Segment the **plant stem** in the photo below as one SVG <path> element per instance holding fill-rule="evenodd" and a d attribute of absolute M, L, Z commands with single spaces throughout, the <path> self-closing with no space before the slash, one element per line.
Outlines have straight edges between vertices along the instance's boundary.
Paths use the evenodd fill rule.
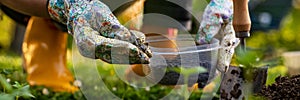
<path fill-rule="evenodd" d="M 189 95 L 188 86 L 188 82 L 189 74 L 185 74 L 187 75 L 184 75 L 184 82 L 185 80 L 184 84 L 185 84 L 183 89 L 185 90 L 182 92 L 184 92 L 184 96 L 185 100 L 188 100 Z"/>

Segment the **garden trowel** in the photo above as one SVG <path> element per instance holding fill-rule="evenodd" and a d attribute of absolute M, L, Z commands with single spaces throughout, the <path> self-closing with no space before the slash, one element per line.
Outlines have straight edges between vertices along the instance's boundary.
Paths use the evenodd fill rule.
<path fill-rule="evenodd" d="M 241 48 L 242 49 L 245 51 L 246 49 L 246 42 L 245 38 L 250 37 L 251 20 L 250 19 L 248 7 L 248 0 L 233 0 L 234 9 L 233 22 L 233 26 L 236 33 L 236 37 L 239 38 L 240 38 Z"/>

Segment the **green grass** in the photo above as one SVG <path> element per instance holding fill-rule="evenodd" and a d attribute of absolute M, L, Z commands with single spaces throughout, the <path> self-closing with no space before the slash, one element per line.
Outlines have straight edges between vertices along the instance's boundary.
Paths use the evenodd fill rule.
<path fill-rule="evenodd" d="M 86 99 L 84 95 L 87 95 L 91 97 L 104 97 L 110 94 L 107 89 L 119 98 L 124 99 L 138 99 L 145 100 L 154 99 L 158 99 L 167 95 L 171 94 L 172 99 L 182 99 L 183 97 L 175 93 L 171 93 L 172 88 L 168 86 L 156 85 L 153 86 L 148 89 L 142 88 L 137 88 L 129 85 L 121 80 L 116 74 L 113 66 L 109 64 L 103 63 L 97 61 L 96 72 L 100 74 L 102 82 L 108 88 L 106 89 L 102 86 L 98 84 L 94 84 L 95 80 L 99 80 L 98 76 L 87 76 L 91 73 L 87 72 L 81 74 L 86 74 L 86 76 L 81 80 L 85 86 L 82 87 L 84 91 L 80 91 L 73 94 L 69 93 L 58 92 L 54 92 L 49 89 L 49 94 L 46 95 L 41 92 L 45 88 L 41 86 L 30 87 L 30 91 L 35 97 L 35 99 L 49 99 L 58 100 L 71 99 L 82 100 Z M 22 72 L 21 63 L 21 57 L 16 55 L 12 53 L 9 53 L 2 51 L 0 57 L 1 70 L 1 74 L 6 75 L 4 76 L 12 81 L 9 83 L 13 84 L 14 81 L 18 81 L 21 84 L 27 85 L 25 78 L 26 74 Z M 286 72 L 286 68 L 283 66 L 277 66 L 269 69 L 267 84 L 273 83 L 276 77 L 280 75 L 284 75 Z M 86 70 L 88 69 L 93 70 L 93 68 L 87 64 L 83 64 L 75 69 L 71 67 L 70 69 L 74 72 L 77 70 Z M 190 95 L 190 99 L 199 99 L 202 93 L 202 89 L 198 89 L 200 90 L 195 91 Z M 32 98 L 21 98 L 24 99 L 34 99 Z M 70 62 L 67 66 L 72 66 Z M 119 66 L 114 68 L 120 68 Z M 86 88 L 90 86 L 92 88 Z M 76 77 L 79 79 L 81 77 Z"/>
<path fill-rule="evenodd" d="M 85 75 L 84 79 L 80 79 L 80 77 L 76 77 L 83 82 L 84 86 L 81 88 L 85 91 L 80 91 L 73 94 L 69 93 L 59 92 L 54 92 L 49 89 L 48 88 L 49 94 L 43 94 L 42 92 L 45 87 L 39 86 L 30 87 L 30 91 L 35 97 L 35 99 L 45 99 L 62 100 L 69 99 L 84 100 L 86 95 L 93 97 L 106 97 L 110 94 L 109 90 L 110 91 L 119 98 L 124 99 L 140 99 L 142 100 L 157 99 L 161 98 L 169 94 L 173 88 L 169 86 L 155 85 L 147 89 L 145 88 L 139 88 L 131 86 L 121 80 L 116 74 L 113 68 L 122 68 L 120 67 L 114 67 L 109 64 L 97 62 L 96 72 L 100 74 L 101 79 L 96 78 L 99 76 L 89 76 L 90 72 L 81 73 Z M 7 79 L 11 80 L 9 83 L 12 85 L 15 81 L 23 85 L 29 85 L 26 81 L 26 75 L 23 71 L 21 66 L 22 61 L 20 56 L 13 54 L 15 53 L 10 53 L 6 51 L 1 51 L 0 56 L 0 60 L 1 68 L 0 66 L 1 74 Z M 89 66 L 89 64 L 84 64 L 80 65 L 75 70 L 72 66 L 72 62 L 69 61 L 68 65 L 73 72 L 76 72 L 76 70 L 85 70 L 89 69 L 93 70 L 92 66 Z M 201 94 L 202 94 L 201 89 L 192 93 L 190 98 L 200 98 Z M 171 93 L 173 99 L 179 99 L 184 97 L 178 95 L 178 93 Z M 94 84 L 95 80 L 102 80 L 104 83 L 100 87 L 99 84 Z M 22 99 L 34 99 L 32 98 L 25 98 L 19 97 Z M 0 93 L 4 93 L 4 91 L 0 91 Z M 104 85 L 108 88 L 106 89 L 103 85 Z M 84 88 L 86 87 L 93 87 L 91 88 Z M 4 88 L 0 86 L 2 88 Z"/>
<path fill-rule="evenodd" d="M 22 62 L 21 57 L 11 52 L 0 51 L 0 68 L 3 69 L 20 69 L 21 64 Z"/>
<path fill-rule="evenodd" d="M 275 79 L 279 76 L 286 76 L 287 74 L 287 68 L 285 66 L 279 65 L 271 68 L 269 68 L 268 73 L 266 85 L 269 85 L 275 82 Z"/>
<path fill-rule="evenodd" d="M 3 19 L 1 20 L 0 18 L 0 36 L 1 34 L 0 39 L 0 46 L 2 46 L 4 48 L 8 48 L 10 44 L 11 38 L 11 34 L 14 28 L 13 27 L 15 24 L 14 23 L 8 16 L 4 15 L 3 14 Z M 0 9 L 0 13 L 2 13 L 1 11 Z"/>

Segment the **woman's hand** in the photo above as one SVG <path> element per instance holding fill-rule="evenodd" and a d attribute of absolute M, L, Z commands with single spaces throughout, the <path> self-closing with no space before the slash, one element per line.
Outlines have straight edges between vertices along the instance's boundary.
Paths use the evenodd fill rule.
<path fill-rule="evenodd" d="M 98 59 L 102 59 L 104 61 L 109 63 L 126 64 L 130 64 L 149 63 L 149 57 L 152 57 L 151 52 L 148 47 L 145 43 L 145 38 L 144 34 L 136 31 L 129 30 L 119 23 L 118 21 L 107 6 L 98 0 L 50 0 L 49 3 L 48 10 L 52 18 L 62 23 L 67 24 L 68 30 L 73 36 L 81 54 L 86 57 Z"/>
<path fill-rule="evenodd" d="M 204 12 L 199 30 L 196 37 L 196 43 L 199 44 L 205 44 L 209 43 L 216 34 L 221 34 L 222 38 L 221 44 L 220 44 L 222 48 L 220 49 L 218 59 L 218 63 L 217 67 L 219 71 L 224 72 L 225 72 L 231 61 L 231 59 L 233 55 L 235 47 L 239 44 L 239 40 L 235 36 L 235 32 L 232 25 L 233 9 L 233 4 L 232 0 L 211 0 L 209 4 L 207 6 Z"/>

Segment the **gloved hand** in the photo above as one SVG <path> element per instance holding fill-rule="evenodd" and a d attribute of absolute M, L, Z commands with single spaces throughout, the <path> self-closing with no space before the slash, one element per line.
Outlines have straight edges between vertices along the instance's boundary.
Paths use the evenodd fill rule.
<path fill-rule="evenodd" d="M 149 63 L 149 59 L 152 55 L 150 50 L 145 42 L 145 38 L 144 34 L 139 32 L 126 29 L 123 25 L 121 25 L 106 5 L 98 0 L 49 0 L 48 10 L 51 17 L 55 20 L 67 25 L 69 33 L 73 35 L 77 46 L 80 52 L 83 56 L 91 58 L 100 59 L 106 62 L 111 63 L 117 63 L 122 64 L 131 63 L 129 64 Z M 123 59 L 119 59 L 124 55 L 129 57 L 129 62 Z"/>
<path fill-rule="evenodd" d="M 232 0 L 211 0 L 209 4 L 207 6 L 204 12 L 199 30 L 197 34 L 196 39 L 197 44 L 204 44 L 209 43 L 216 34 L 222 34 L 221 48 L 219 53 L 218 60 L 217 69 L 222 72 L 226 71 L 231 61 L 231 59 L 233 55 L 235 47 L 239 44 L 239 40 L 235 36 L 235 32 L 232 25 L 233 9 L 233 4 Z"/>

